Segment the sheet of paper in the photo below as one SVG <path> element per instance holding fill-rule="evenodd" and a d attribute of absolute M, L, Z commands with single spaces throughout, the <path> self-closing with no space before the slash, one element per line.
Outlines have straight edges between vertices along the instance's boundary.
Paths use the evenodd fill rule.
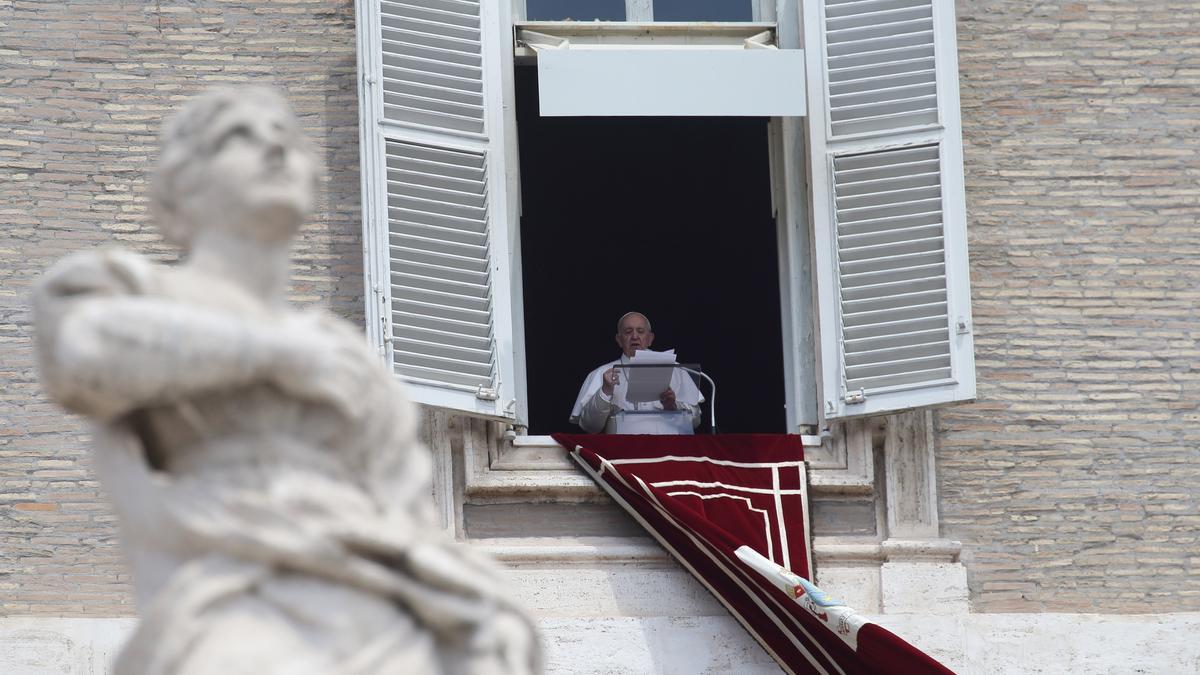
<path fill-rule="evenodd" d="M 637 350 L 631 360 L 632 364 L 638 367 L 624 369 L 628 381 L 626 395 L 626 400 L 635 403 L 657 401 L 662 393 L 669 387 L 673 369 L 672 365 L 677 362 L 674 349 L 661 352 L 646 350 Z M 660 367 L 641 367 L 653 364 L 673 364 Z"/>

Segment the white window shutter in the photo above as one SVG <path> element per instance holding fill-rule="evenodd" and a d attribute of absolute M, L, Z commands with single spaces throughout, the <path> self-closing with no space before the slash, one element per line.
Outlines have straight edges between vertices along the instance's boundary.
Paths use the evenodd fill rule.
<path fill-rule="evenodd" d="M 360 88 L 360 126 L 368 332 L 416 402 L 488 417 L 515 420 L 517 409 L 510 225 L 512 221 L 507 144 L 513 140 L 505 115 L 505 68 L 511 69 L 511 32 L 501 28 L 503 4 L 476 0 L 359 0 L 357 5 Z"/>
<path fill-rule="evenodd" d="M 953 2 L 949 0 L 804 0 L 804 22 L 809 94 L 809 147 L 815 269 L 819 310 L 822 407 L 827 420 L 971 400 L 975 395 L 975 385 Z"/>

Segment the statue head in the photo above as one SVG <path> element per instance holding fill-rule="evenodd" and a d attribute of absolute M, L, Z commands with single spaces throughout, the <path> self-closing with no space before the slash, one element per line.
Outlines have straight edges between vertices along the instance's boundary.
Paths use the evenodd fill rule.
<path fill-rule="evenodd" d="M 313 208 L 321 165 L 313 148 L 302 134 L 297 121 L 286 101 L 276 91 L 258 85 L 212 90 L 192 100 L 164 125 L 159 166 L 152 183 L 152 204 L 158 224 L 166 239 L 188 250 L 199 232 L 212 228 L 263 241 L 287 243 Z"/>

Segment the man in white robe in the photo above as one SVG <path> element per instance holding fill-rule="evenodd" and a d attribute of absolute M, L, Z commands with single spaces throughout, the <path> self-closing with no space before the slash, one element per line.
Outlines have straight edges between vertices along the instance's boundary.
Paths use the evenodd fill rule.
<path fill-rule="evenodd" d="M 570 421 L 590 433 L 691 434 L 701 421 L 700 405 L 705 399 L 689 375 L 678 367 L 673 370 L 668 388 L 661 393 L 658 401 L 632 402 L 627 400 L 628 379 L 620 366 L 631 363 L 636 351 L 650 349 L 654 338 L 648 319 L 639 312 L 629 312 L 619 319 L 615 338 L 622 351 L 620 358 L 596 368 L 585 379 L 572 411 Z M 685 414 L 678 416 L 666 414 L 618 415 L 622 412 L 680 411 Z"/>

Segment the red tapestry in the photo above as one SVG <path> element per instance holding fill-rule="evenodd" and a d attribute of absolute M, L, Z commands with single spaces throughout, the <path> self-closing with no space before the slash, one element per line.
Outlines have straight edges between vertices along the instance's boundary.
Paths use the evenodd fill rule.
<path fill-rule="evenodd" d="M 569 450 L 574 459 L 690 572 L 708 588 L 788 673 L 950 673 L 944 666 L 889 631 L 860 617 L 854 610 L 826 596 L 810 582 L 812 566 L 809 552 L 803 448 L 799 436 L 766 434 L 674 436 L 554 435 L 555 440 Z"/>

